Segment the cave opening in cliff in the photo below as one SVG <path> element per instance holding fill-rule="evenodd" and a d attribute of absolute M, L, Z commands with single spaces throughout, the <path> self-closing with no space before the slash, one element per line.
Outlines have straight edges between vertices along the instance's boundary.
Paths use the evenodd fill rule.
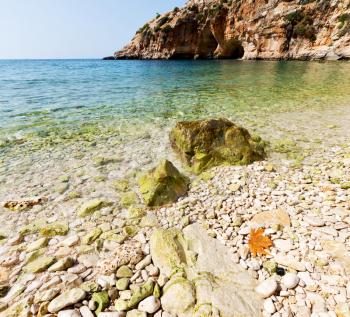
<path fill-rule="evenodd" d="M 227 46 L 226 50 L 226 54 L 224 54 L 222 58 L 231 59 L 239 59 L 243 57 L 244 55 L 244 49 L 242 45 L 241 41 L 240 41 L 236 39 L 232 41 Z"/>

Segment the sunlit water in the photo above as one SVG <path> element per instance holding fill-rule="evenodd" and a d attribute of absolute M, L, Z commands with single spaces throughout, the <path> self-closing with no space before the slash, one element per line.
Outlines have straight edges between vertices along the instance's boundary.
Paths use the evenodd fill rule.
<path fill-rule="evenodd" d="M 307 152 L 322 146 L 340 145 L 349 139 L 348 123 L 350 118 L 350 63 L 344 62 L 319 63 L 315 62 L 211 61 L 129 61 L 63 60 L 43 61 L 0 61 L 0 197 L 30 194 L 37 194 L 57 184 L 56 179 L 63 174 L 72 174 L 72 170 L 92 166 L 88 173 L 112 179 L 129 175 L 153 165 L 161 156 L 176 160 L 169 147 L 167 135 L 174 123 L 179 120 L 213 117 L 227 117 L 271 142 L 270 156 L 276 148 L 283 153 L 286 147 L 301 148 Z M 100 156 L 114 158 L 108 167 L 93 169 L 92 159 Z M 18 188 L 18 184 L 27 184 L 28 190 Z M 301 158 L 299 152 L 291 158 Z M 46 184 L 42 184 L 44 175 Z"/>

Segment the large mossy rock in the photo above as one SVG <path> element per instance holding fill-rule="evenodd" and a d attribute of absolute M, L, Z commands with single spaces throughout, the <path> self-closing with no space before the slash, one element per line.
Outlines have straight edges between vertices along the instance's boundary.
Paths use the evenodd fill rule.
<path fill-rule="evenodd" d="M 143 198 L 145 202 L 148 206 L 160 206 L 174 202 L 181 196 L 185 195 L 188 189 L 189 179 L 185 176 L 181 174 L 171 162 L 167 160 L 163 160 L 157 167 L 144 175 L 139 179 L 140 190 L 142 194 Z"/>
<path fill-rule="evenodd" d="M 264 145 L 262 141 L 259 137 L 253 138 L 246 129 L 238 126 L 226 119 L 207 119 L 209 120 L 188 121 L 178 122 L 171 132 L 170 137 L 171 144 L 174 150 L 179 154 L 181 158 L 194 172 L 198 174 L 209 168 L 220 165 L 242 165 L 249 164 L 255 161 L 264 159 L 265 156 Z"/>

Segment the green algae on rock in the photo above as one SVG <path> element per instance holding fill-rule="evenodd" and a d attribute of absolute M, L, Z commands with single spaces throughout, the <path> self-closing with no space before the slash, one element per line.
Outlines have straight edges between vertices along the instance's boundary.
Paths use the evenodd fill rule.
<path fill-rule="evenodd" d="M 169 276 L 182 267 L 183 263 L 187 263 L 185 249 L 185 241 L 180 231 L 176 229 L 171 229 L 167 230 L 163 229 L 156 229 L 153 233 L 151 237 L 150 244 L 150 248 L 152 256 L 153 261 L 156 266 L 160 268 L 161 272 L 167 276 Z"/>
<path fill-rule="evenodd" d="M 102 229 L 98 227 L 96 228 L 95 228 L 87 234 L 87 235 L 82 238 L 82 243 L 85 244 L 91 244 L 96 240 L 97 240 L 102 233 Z"/>
<path fill-rule="evenodd" d="M 143 284 L 139 289 L 134 292 L 130 299 L 128 303 L 128 307 L 131 308 L 133 308 L 139 304 L 139 302 L 140 302 L 147 297 L 152 295 L 153 293 L 155 283 L 151 280 L 149 280 L 144 284 Z"/>
<path fill-rule="evenodd" d="M 129 192 L 124 192 L 120 194 L 120 202 L 122 206 L 126 208 L 131 206 L 135 204 L 137 204 L 138 200 L 137 194 L 132 191 L 127 191 Z"/>
<path fill-rule="evenodd" d="M 67 234 L 69 230 L 69 228 L 68 224 L 64 222 L 57 221 L 46 225 L 41 228 L 40 228 L 39 232 L 42 236 L 49 237 L 53 237 L 57 235 L 63 236 Z"/>
<path fill-rule="evenodd" d="M 83 217 L 84 217 L 88 216 L 92 214 L 96 211 L 108 205 L 108 203 L 103 200 L 99 199 L 94 199 L 85 203 L 79 208 L 78 212 L 78 216 Z"/>
<path fill-rule="evenodd" d="M 95 312 L 97 316 L 107 307 L 109 303 L 109 299 L 108 292 L 106 291 L 101 291 L 103 292 L 94 293 L 92 296 L 92 300 L 98 304 L 97 308 Z"/>
<path fill-rule="evenodd" d="M 185 176 L 181 174 L 171 162 L 167 160 L 163 160 L 155 169 L 153 169 L 140 178 L 139 182 L 140 188 L 143 198 L 145 202 L 148 206 L 161 206 L 170 203 L 174 202 L 180 197 L 186 194 L 188 189 L 189 183 L 189 179 Z"/>
<path fill-rule="evenodd" d="M 177 152 L 184 163 L 193 170 L 194 173 L 199 174 L 203 171 L 215 166 L 224 165 L 242 165 L 249 164 L 255 161 L 265 159 L 265 143 L 258 137 L 252 137 L 249 132 L 245 129 L 236 125 L 227 119 L 207 119 L 209 120 L 188 121 L 178 122 L 172 130 L 170 134 L 170 139 L 173 149 Z"/>
<path fill-rule="evenodd" d="M 29 263 L 24 269 L 27 272 L 33 273 L 37 273 L 45 271 L 48 268 L 56 261 L 55 257 L 51 256 L 42 256 Z"/>

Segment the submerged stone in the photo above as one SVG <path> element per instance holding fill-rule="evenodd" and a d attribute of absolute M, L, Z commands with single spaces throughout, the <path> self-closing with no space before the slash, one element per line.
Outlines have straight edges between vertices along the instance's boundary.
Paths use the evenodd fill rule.
<path fill-rule="evenodd" d="M 188 189 L 189 179 L 185 176 L 181 174 L 171 162 L 167 160 L 163 160 L 156 168 L 150 171 L 140 178 L 139 182 L 140 188 L 143 198 L 145 202 L 148 206 L 160 206 L 174 202 L 181 196 L 185 195 Z"/>
<path fill-rule="evenodd" d="M 49 237 L 53 237 L 57 235 L 62 236 L 66 235 L 68 233 L 69 229 L 69 227 L 67 223 L 58 221 L 46 225 L 42 227 L 41 227 L 39 231 L 42 236 Z"/>
<path fill-rule="evenodd" d="M 171 144 L 174 150 L 178 153 L 185 164 L 190 167 L 197 174 L 212 167 L 222 165 L 242 165 L 249 164 L 255 161 L 264 159 L 265 155 L 264 144 L 259 137 L 253 138 L 247 130 L 238 126 L 226 119 L 207 119 L 209 120 L 188 121 L 178 122 L 171 132 L 170 137 Z"/>
<path fill-rule="evenodd" d="M 131 206 L 137 203 L 138 199 L 138 198 L 135 192 L 129 191 L 130 192 L 121 193 L 120 196 L 120 202 L 122 206 L 126 208 Z"/>
<path fill-rule="evenodd" d="M 83 204 L 80 208 L 78 212 L 78 216 L 83 217 L 85 217 L 92 214 L 96 211 L 106 206 L 107 205 L 106 202 L 100 199 L 94 199 L 92 200 L 87 202 Z"/>

